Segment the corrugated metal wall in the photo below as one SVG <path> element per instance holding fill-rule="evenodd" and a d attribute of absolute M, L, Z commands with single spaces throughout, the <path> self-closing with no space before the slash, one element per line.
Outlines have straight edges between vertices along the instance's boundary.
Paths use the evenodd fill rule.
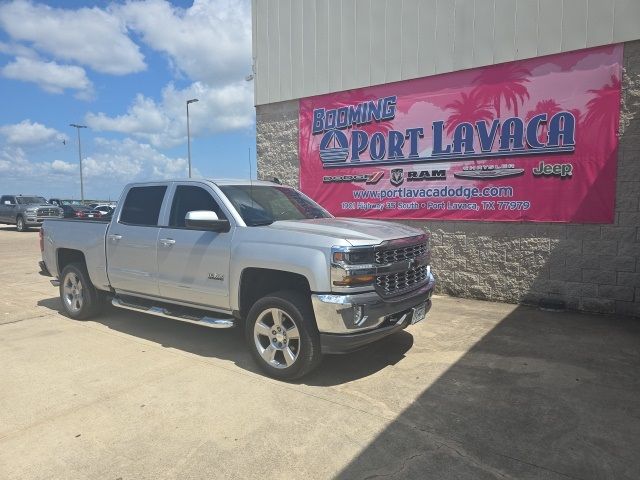
<path fill-rule="evenodd" d="M 640 0 L 252 0 L 253 14 L 253 45 L 256 104 L 270 103 L 354 88 L 390 82 L 606 44 L 640 39 Z"/>

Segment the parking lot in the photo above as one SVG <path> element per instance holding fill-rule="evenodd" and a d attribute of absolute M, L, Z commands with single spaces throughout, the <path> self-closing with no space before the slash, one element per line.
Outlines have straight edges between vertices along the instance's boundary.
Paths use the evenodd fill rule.
<path fill-rule="evenodd" d="M 256 369 L 237 330 L 220 331 L 111 308 L 94 321 L 78 322 L 61 315 L 57 291 L 38 271 L 38 232 L 18 233 L 13 227 L 0 226 L 0 273 L 4 281 L 0 304 L 0 479 L 282 478 L 518 478 L 640 478 L 640 323 L 631 319 L 542 311 L 528 307 L 436 296 L 428 320 L 366 349 L 346 356 L 327 357 L 316 372 L 296 384 L 283 383 L 264 377 Z"/>

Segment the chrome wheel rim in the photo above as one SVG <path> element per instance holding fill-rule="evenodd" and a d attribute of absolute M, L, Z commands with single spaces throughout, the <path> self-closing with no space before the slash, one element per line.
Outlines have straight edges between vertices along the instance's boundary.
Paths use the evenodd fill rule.
<path fill-rule="evenodd" d="M 83 303 L 83 287 L 79 277 L 75 272 L 70 272 L 64 277 L 63 288 L 63 299 L 67 309 L 72 313 L 77 313 L 82 309 Z"/>
<path fill-rule="evenodd" d="M 300 334 L 297 326 L 290 316 L 285 312 L 278 308 L 270 308 L 262 312 L 257 319 L 254 326 L 254 342 L 259 354 L 266 363 L 274 368 L 283 369 L 291 367 L 296 361 L 300 352 Z"/>
<path fill-rule="evenodd" d="M 18 218 L 17 221 L 17 225 L 16 225 L 18 230 L 23 230 L 24 224 L 22 218 Z"/>

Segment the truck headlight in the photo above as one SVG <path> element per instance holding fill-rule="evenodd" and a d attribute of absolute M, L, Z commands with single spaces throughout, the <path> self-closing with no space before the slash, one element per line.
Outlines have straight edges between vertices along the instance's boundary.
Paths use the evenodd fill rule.
<path fill-rule="evenodd" d="M 374 246 L 356 247 L 347 247 L 337 246 L 332 248 L 331 257 L 331 276 L 332 286 L 347 289 L 370 286 L 375 282 Z"/>
<path fill-rule="evenodd" d="M 368 247 L 364 249 L 361 249 L 333 251 L 333 261 L 337 263 L 341 262 L 352 265 L 365 264 L 370 264 L 374 262 L 374 250 Z"/>

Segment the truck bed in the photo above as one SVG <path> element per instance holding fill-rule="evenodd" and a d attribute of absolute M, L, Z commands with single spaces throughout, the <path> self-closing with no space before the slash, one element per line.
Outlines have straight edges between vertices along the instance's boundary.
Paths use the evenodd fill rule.
<path fill-rule="evenodd" d="M 88 272 L 92 282 L 97 288 L 108 289 L 109 285 L 106 269 L 105 241 L 109 220 L 91 219 L 50 219 L 43 223 L 44 252 L 43 257 L 46 264 L 52 275 L 59 276 L 58 263 L 58 250 L 67 249 L 81 251 L 85 258 Z"/>

